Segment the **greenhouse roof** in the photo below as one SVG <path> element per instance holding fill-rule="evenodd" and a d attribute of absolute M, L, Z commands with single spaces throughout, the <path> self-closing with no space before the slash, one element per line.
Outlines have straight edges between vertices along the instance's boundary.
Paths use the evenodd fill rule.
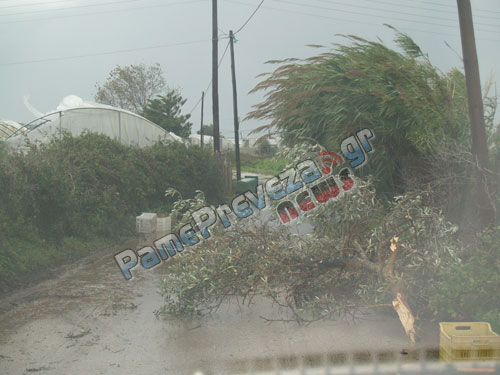
<path fill-rule="evenodd" d="M 44 115 L 23 126 L 11 129 L 5 137 L 7 142 L 14 146 L 23 146 L 26 141 L 33 142 L 47 142 L 51 139 L 61 137 L 64 132 L 69 132 L 72 136 L 77 136 L 86 131 L 102 134 L 118 140 L 124 144 L 142 147 L 149 146 L 161 140 L 165 141 L 183 141 L 180 137 L 167 131 L 143 117 L 129 111 L 106 105 L 94 103 L 84 102 L 79 98 L 74 96 L 70 96 L 65 98 L 55 111 Z"/>

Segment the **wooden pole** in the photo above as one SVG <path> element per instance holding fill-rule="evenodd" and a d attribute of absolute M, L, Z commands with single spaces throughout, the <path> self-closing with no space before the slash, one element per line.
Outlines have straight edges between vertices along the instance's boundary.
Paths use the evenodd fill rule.
<path fill-rule="evenodd" d="M 485 126 L 484 113 L 477 53 L 475 39 L 472 14 L 470 0 L 457 0 L 463 55 L 466 83 L 468 103 L 472 142 L 472 152 L 474 160 L 477 165 L 477 175 L 475 176 L 477 183 L 477 195 L 481 224 L 487 226 L 493 223 L 495 219 L 495 213 L 493 205 L 489 198 L 487 180 L 485 171 L 489 165 Z"/>
<path fill-rule="evenodd" d="M 201 112 L 200 131 L 200 138 L 201 136 L 200 143 L 200 147 L 203 148 L 204 146 L 204 141 L 203 124 L 204 106 L 204 91 L 202 91 L 201 108 Z"/>
<path fill-rule="evenodd" d="M 212 47 L 213 52 L 212 67 L 212 93 L 213 115 L 213 125 L 214 147 L 214 152 L 219 154 L 220 150 L 220 143 L 219 120 L 219 107 L 218 84 L 218 30 L 217 7 L 217 0 L 212 0 L 212 16 L 213 20 L 212 25 L 212 36 L 213 40 Z"/>
<path fill-rule="evenodd" d="M 229 32 L 230 43 L 231 63 L 232 80 L 233 96 L 234 129 L 235 139 L 235 148 L 236 170 L 236 175 L 237 181 L 241 180 L 240 150 L 239 145 L 239 121 L 238 117 L 237 94 L 236 77 L 235 70 L 234 47 L 234 35 L 232 29 Z"/>

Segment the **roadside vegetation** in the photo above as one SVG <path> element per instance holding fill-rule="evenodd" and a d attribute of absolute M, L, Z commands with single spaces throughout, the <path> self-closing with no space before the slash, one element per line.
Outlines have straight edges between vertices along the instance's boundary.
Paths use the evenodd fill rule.
<path fill-rule="evenodd" d="M 266 156 L 241 153 L 240 158 L 241 168 L 242 172 L 248 172 L 274 176 L 279 174 L 285 168 L 287 163 L 286 159 L 276 154 L 273 156 Z M 231 154 L 232 166 L 233 170 L 236 170 L 236 166 L 235 155 L 233 151 Z"/>
<path fill-rule="evenodd" d="M 267 158 L 262 159 L 258 159 L 251 161 L 244 165 L 242 165 L 242 171 L 247 172 L 251 172 L 266 175 L 270 175 L 274 176 L 280 174 L 286 166 L 286 159 Z"/>
<path fill-rule="evenodd" d="M 304 322 L 332 318 L 344 314 L 354 316 L 361 311 L 382 310 L 398 316 L 411 341 L 418 339 L 418 319 L 465 320 L 488 320 L 500 333 L 500 300 L 496 297 L 500 288 L 500 221 L 500 133 L 494 121 L 497 102 L 496 95 L 489 96 L 490 84 L 485 86 L 485 107 L 491 168 L 486 172 L 489 200 L 496 210 L 496 222 L 488 228 L 481 227 L 475 196 L 475 177 L 477 169 L 472 156 L 464 74 L 457 68 L 445 74 L 432 65 L 429 59 L 408 36 L 395 31 L 399 50 L 393 50 L 381 43 L 350 36 L 347 43 L 304 60 L 291 59 L 275 62 L 280 66 L 254 89 L 266 91 L 265 99 L 248 117 L 271 121 L 257 130 L 279 133 L 289 148 L 283 153 L 296 157 L 316 148 L 339 152 L 340 142 L 358 129 L 370 127 L 376 136 L 369 164 L 359 171 L 359 187 L 356 192 L 315 210 L 309 216 L 316 226 L 313 235 L 292 236 L 280 226 L 276 231 L 269 225 L 256 222 L 235 225 L 221 237 L 216 229 L 213 237 L 182 256 L 171 266 L 161 288 L 166 302 L 161 312 L 173 314 L 205 314 L 215 310 L 225 301 L 240 297 L 249 304 L 255 295 L 264 295 L 287 312 L 282 320 Z"/>
<path fill-rule="evenodd" d="M 185 197 L 193 196 L 197 189 L 204 191 L 207 199 L 212 202 L 220 200 L 218 169 L 210 152 L 176 142 L 165 144 L 159 143 L 151 147 L 141 149 L 124 145 L 103 135 L 86 133 L 78 137 L 64 136 L 62 140 L 56 139 L 47 144 L 32 145 L 24 152 L 7 151 L 4 145 L 0 149 L 0 190 L 2 194 L 0 201 L 0 290 L 16 279 L 35 272 L 42 272 L 45 267 L 87 253 L 98 245 L 108 244 L 135 233 L 135 217 L 142 212 L 156 212 L 167 211 L 171 208 L 164 196 L 166 188 L 175 188 Z"/>

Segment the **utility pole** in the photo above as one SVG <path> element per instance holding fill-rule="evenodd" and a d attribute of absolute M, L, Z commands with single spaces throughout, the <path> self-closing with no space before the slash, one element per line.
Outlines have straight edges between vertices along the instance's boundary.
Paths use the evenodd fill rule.
<path fill-rule="evenodd" d="M 230 30 L 229 33 L 230 44 L 231 62 L 232 81 L 233 93 L 233 101 L 234 123 L 235 145 L 236 173 L 237 181 L 241 180 L 240 150 L 239 145 L 239 123 L 237 101 L 237 96 L 236 77 L 235 70 L 234 47 L 234 35 L 232 30 Z"/>
<path fill-rule="evenodd" d="M 212 47 L 213 52 L 212 67 L 212 93 L 213 115 L 213 125 L 214 147 L 214 151 L 216 154 L 220 152 L 220 143 L 219 120 L 219 107 L 218 84 L 218 31 L 217 8 L 217 0 L 212 0 L 212 16 L 213 20 L 212 25 L 212 36 L 213 40 Z"/>
<path fill-rule="evenodd" d="M 492 203 L 488 197 L 488 185 L 485 171 L 488 167 L 489 162 L 485 128 L 484 111 L 482 96 L 479 70 L 470 0 L 457 0 L 463 55 L 468 103 L 469 114 L 472 140 L 472 152 L 474 160 L 478 167 L 475 177 L 477 184 L 477 192 L 481 224 L 487 226 L 495 221 L 495 212 Z"/>
<path fill-rule="evenodd" d="M 203 150 L 204 145 L 204 141 L 203 124 L 204 106 L 204 91 L 202 91 L 201 108 L 201 113 L 200 132 L 200 137 L 201 137 L 200 142 L 200 146 Z"/>

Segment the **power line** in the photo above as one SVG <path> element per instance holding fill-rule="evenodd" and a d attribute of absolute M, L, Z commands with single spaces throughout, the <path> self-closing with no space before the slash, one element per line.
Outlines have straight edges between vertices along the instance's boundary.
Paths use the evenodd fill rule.
<path fill-rule="evenodd" d="M 27 3 L 15 5 L 4 6 L 0 7 L 0 9 L 15 8 L 23 7 L 28 6 L 33 6 L 46 5 L 59 3 L 72 2 L 76 0 L 59 0 L 57 1 L 41 2 L 31 3 Z"/>
<path fill-rule="evenodd" d="M 217 68 L 219 68 L 221 65 L 229 47 L 230 43 L 228 42 L 222 56 L 221 57 L 218 64 Z M 193 108 L 189 113 L 190 115 L 194 112 L 201 102 L 202 99 L 200 98 Z M 211 79 L 205 90 L 204 91 L 206 93 L 211 86 L 213 81 Z M 227 39 L 225 38 L 219 38 L 219 40 L 222 39 Z"/>
<path fill-rule="evenodd" d="M 400 2 L 392 2 L 380 0 L 375 0 L 376 3 L 385 4 L 393 6 L 398 6 L 411 9 L 425 10 L 435 12 L 439 12 L 447 14 L 452 14 L 456 15 L 456 9 L 453 10 L 455 11 L 442 10 L 438 9 L 426 8 L 415 6 L 404 4 Z M 499 20 L 499 18 L 480 15 L 475 15 L 474 18 L 481 18 L 488 19 Z M 316 1 L 320 1 L 322 0 L 318 0 Z"/>
<path fill-rule="evenodd" d="M 331 0 L 315 0 L 317 1 L 329 4 L 336 4 L 369 10 L 373 10 L 382 12 L 393 13 L 402 15 L 406 15 L 419 17 L 423 17 L 427 19 L 433 19 L 445 21 L 457 22 L 457 18 L 448 18 L 438 17 L 426 15 L 421 15 L 413 13 L 408 12 L 404 12 L 396 10 L 390 10 L 378 8 L 369 7 L 365 6 L 360 7 L 359 5 L 347 4 L 349 3 L 335 1 Z M 486 24 L 477 22 L 474 24 L 485 26 L 497 27 L 499 25 Z"/>
<path fill-rule="evenodd" d="M 121 1 L 108 2 L 98 3 L 86 5 L 75 6 L 71 7 L 61 8 L 50 9 L 30 11 L 5 14 L 0 14 L 1 17 L 8 16 L 21 15 L 28 14 L 43 13 L 59 11 L 71 10 L 75 9 L 88 8 L 99 6 L 103 6 L 110 5 L 128 3 L 145 1 L 143 0 L 119 0 Z"/>
<path fill-rule="evenodd" d="M 428 1 L 418 0 L 421 3 L 423 3 L 438 6 L 450 8 L 456 10 L 456 6 L 455 5 L 445 4 L 441 4 L 433 2 Z M 478 11 L 490 13 L 500 14 L 500 11 L 494 11 L 483 9 L 475 8 L 472 10 L 477 11 Z"/>
<path fill-rule="evenodd" d="M 246 21 L 234 34 L 235 35 L 241 31 L 248 23 L 253 17 L 262 5 L 263 4 L 265 0 L 262 0 L 257 7 Z"/>
<path fill-rule="evenodd" d="M 288 9 L 282 8 L 278 8 L 270 6 L 263 6 L 262 8 L 276 11 L 294 14 L 309 16 L 319 18 L 327 19 L 350 24 L 354 23 L 358 24 L 369 25 L 380 27 L 382 24 L 370 22 L 341 18 L 337 18 L 329 16 L 324 14 L 310 13 Z M 438 32 L 430 30 L 424 30 L 408 27 L 404 27 L 404 30 L 420 32 L 421 33 L 431 34 L 434 36 L 438 35 L 443 36 L 448 36 L 460 39 L 459 36 L 460 35 L 443 32 Z M 247 6 L 251 6 L 250 4 L 240 1 L 236 0 L 232 0 L 227 3 Z M 500 42 L 500 40 L 484 38 L 478 37 L 478 40 L 496 42 Z"/>
<path fill-rule="evenodd" d="M 228 33 L 227 33 L 219 27 L 218 26 L 218 30 L 224 35 L 228 35 Z"/>
<path fill-rule="evenodd" d="M 274 0 L 272 1 L 288 4 L 318 9 L 325 10 L 332 10 L 337 12 L 358 15 L 374 17 L 387 19 L 387 17 L 376 15 L 355 11 L 344 10 L 332 8 L 299 3 L 293 1 L 283 0 Z M 409 22 L 427 25 L 445 27 L 449 28 L 456 29 L 456 26 L 441 24 L 415 20 L 405 19 L 396 19 L 394 20 L 405 22 Z M 500 31 L 495 31 L 487 30 L 477 29 L 475 30 L 480 31 L 500 34 Z"/>
<path fill-rule="evenodd" d="M 196 3 L 205 2 L 208 0 L 193 0 L 189 1 L 182 1 L 163 4 L 154 5 L 138 7 L 117 9 L 97 12 L 84 13 L 80 14 L 74 14 L 58 16 L 53 17 L 37 18 L 32 19 L 18 20 L 6 22 L 2 22 L 0 25 L 31 22 L 52 20 L 57 19 L 65 19 L 69 18 L 95 15 L 106 14 L 146 9 L 165 7 L 176 5 L 182 5 Z"/>
<path fill-rule="evenodd" d="M 266 0 L 262 0 L 256 8 L 244 23 L 233 35 L 237 34 L 238 33 L 243 30 L 243 29 L 249 22 L 254 16 L 260 8 L 264 2 Z M 231 43 L 231 41 L 229 41 L 218 64 L 217 68 L 218 70 L 224 58 Z M 201 102 L 203 98 L 200 98 L 193 108 L 189 113 L 190 115 L 194 112 Z M 212 84 L 212 80 L 211 79 L 209 83 L 205 91 L 206 93 Z M 223 32 L 225 35 L 224 31 L 219 28 L 219 31 Z"/>
<path fill-rule="evenodd" d="M 204 39 L 206 40 L 201 40 L 184 42 L 172 43 L 153 46 L 147 47 L 143 47 L 128 49 L 117 50 L 105 52 L 96 53 L 70 56 L 64 57 L 57 57 L 35 60 L 30 60 L 14 62 L 6 63 L 0 63 L 0 66 L 8 66 L 28 64 L 47 62 L 56 61 L 62 61 L 66 60 L 82 58 L 109 55 L 132 52 L 138 51 L 155 49 L 169 47 L 174 46 L 178 46 L 194 44 L 203 43 L 211 40 Z"/>

